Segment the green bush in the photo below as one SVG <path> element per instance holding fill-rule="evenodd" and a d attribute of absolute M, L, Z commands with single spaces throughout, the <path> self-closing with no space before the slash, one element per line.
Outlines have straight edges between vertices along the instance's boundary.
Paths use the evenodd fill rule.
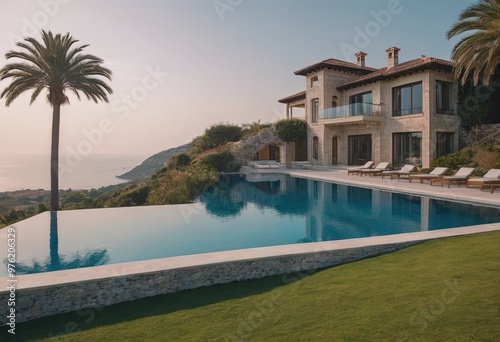
<path fill-rule="evenodd" d="M 178 170 L 178 171 L 183 170 L 190 164 L 191 160 L 190 156 L 189 155 L 185 153 L 181 153 L 172 157 L 168 162 L 166 166 L 169 170 L 173 169 Z"/>
<path fill-rule="evenodd" d="M 236 125 L 230 124 L 223 124 L 219 124 L 213 125 L 206 129 L 202 136 L 193 140 L 193 145 L 195 145 L 199 151 L 204 151 L 220 147 L 230 142 L 235 142 L 240 140 L 243 135 L 242 128 Z"/>
<path fill-rule="evenodd" d="M 215 168 L 219 172 L 235 172 L 240 169 L 241 165 L 233 156 L 229 151 L 223 151 L 223 152 L 211 154 L 207 156 L 201 161 L 202 165 Z"/>
<path fill-rule="evenodd" d="M 307 125 L 305 121 L 296 119 L 289 120 L 287 119 L 276 121 L 275 125 L 276 133 L 280 139 L 286 142 L 294 142 L 307 137 Z"/>
<path fill-rule="evenodd" d="M 471 165 L 474 152 L 471 147 L 467 147 L 456 153 L 441 157 L 437 159 L 432 163 L 432 167 L 447 167 L 452 170 L 456 170 L 463 166 Z"/>

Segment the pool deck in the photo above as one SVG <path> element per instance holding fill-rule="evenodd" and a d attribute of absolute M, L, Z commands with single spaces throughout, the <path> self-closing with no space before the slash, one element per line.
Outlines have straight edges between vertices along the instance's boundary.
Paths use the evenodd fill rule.
<path fill-rule="evenodd" d="M 280 169 L 279 172 L 289 174 L 293 176 L 324 181 L 333 182 L 341 184 L 352 185 L 369 188 L 394 192 L 411 194 L 421 196 L 444 199 L 472 204 L 500 207 L 500 191 L 490 193 L 490 191 L 482 191 L 478 188 L 468 188 L 464 185 L 451 185 L 449 189 L 447 186 L 435 185 L 431 186 L 429 180 L 423 183 L 415 182 L 410 183 L 407 179 L 393 179 L 385 178 L 383 179 L 379 176 L 371 176 L 347 175 L 347 170 L 340 168 L 328 170 L 293 170 Z M 263 172 L 270 172 L 268 169 Z"/>
<path fill-rule="evenodd" d="M 386 252 L 399 249 L 412 244 L 428 240 L 500 230 L 500 223 L 482 225 L 393 235 L 342 240 L 257 248 L 193 255 L 107 265 L 102 266 L 27 275 L 20 275 L 16 277 L 17 290 L 32 292 L 67 286 L 124 278 L 142 277 L 157 273 L 173 271 L 189 272 L 198 268 L 243 263 L 251 263 L 255 261 L 286 259 L 293 260 L 292 264 L 315 255 L 327 253 L 357 253 L 356 250 L 366 251 L 381 250 L 371 256 Z M 352 175 L 348 176 L 346 169 L 336 168 L 324 170 L 308 170 L 288 169 L 259 170 L 245 168 L 241 171 L 261 174 L 272 173 L 288 174 L 297 177 L 402 193 L 500 208 L 500 191 L 492 193 L 474 188 L 453 185 L 449 188 L 445 186 L 432 186 L 428 183 L 411 183 L 407 180 L 387 179 L 387 178 Z M 2 277 L 0 283 L 9 284 L 10 278 Z M 4 287 L 0 292 L 0 296 L 8 295 Z M 48 311 L 45 315 L 51 315 Z"/>

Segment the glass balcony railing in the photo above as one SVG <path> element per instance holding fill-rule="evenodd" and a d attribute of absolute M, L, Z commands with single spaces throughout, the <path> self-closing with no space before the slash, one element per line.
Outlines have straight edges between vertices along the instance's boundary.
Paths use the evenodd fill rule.
<path fill-rule="evenodd" d="M 320 111 L 319 116 L 320 119 L 331 119 L 348 117 L 353 116 L 368 115 L 370 116 L 375 115 L 379 115 L 379 111 L 375 112 L 371 103 L 354 103 L 348 105 L 329 108 Z"/>

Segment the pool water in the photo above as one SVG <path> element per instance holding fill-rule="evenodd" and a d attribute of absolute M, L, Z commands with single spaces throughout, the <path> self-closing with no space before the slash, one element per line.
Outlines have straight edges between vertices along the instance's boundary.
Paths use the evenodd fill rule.
<path fill-rule="evenodd" d="M 264 175 L 246 179 L 237 175 L 222 176 L 219 184 L 206 191 L 194 204 L 159 206 L 80 210 L 43 213 L 13 225 L 16 231 L 16 242 L 17 274 L 44 272 L 202 253 L 259 247 L 356 238 L 431 230 L 500 222 L 500 209 L 457 203 L 429 198 L 291 177 L 286 175 Z M 0 270 L 0 278 L 7 275 L 7 252 L 2 252 L 2 266 Z M 6 245 L 7 229 L 0 229 L 0 242 Z"/>

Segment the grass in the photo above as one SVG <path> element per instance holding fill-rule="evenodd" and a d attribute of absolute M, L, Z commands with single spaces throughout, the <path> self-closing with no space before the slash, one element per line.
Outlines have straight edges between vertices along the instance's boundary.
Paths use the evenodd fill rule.
<path fill-rule="evenodd" d="M 115 305 L 97 310 L 89 310 L 42 319 L 17 325 L 15 339 L 9 337 L 4 326 L 0 334 L 0 341 L 231 341 L 484 341 L 500 341 L 500 231 L 431 241 L 396 252 L 307 274 L 288 275 L 203 288 Z M 65 330 L 73 333 L 63 335 Z"/>

